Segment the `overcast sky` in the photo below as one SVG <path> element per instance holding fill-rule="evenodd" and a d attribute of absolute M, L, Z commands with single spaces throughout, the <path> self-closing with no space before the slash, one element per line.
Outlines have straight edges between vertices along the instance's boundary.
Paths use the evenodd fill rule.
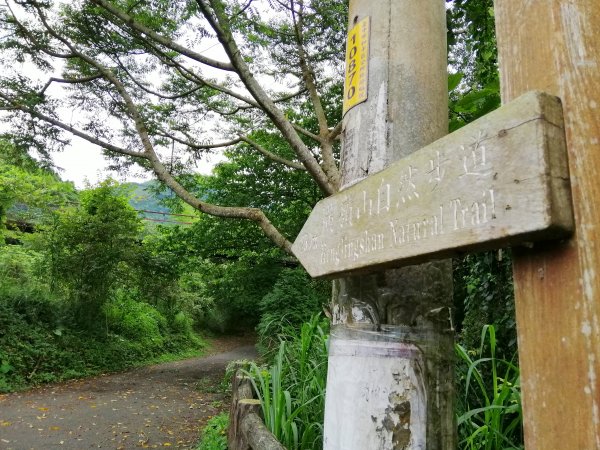
<path fill-rule="evenodd" d="M 71 144 L 63 152 L 57 153 L 53 153 L 53 158 L 57 167 L 64 169 L 59 173 L 62 180 L 74 182 L 77 188 L 81 189 L 86 187 L 86 183 L 93 185 L 110 177 L 122 182 L 140 182 L 155 178 L 148 172 L 141 174 L 141 170 L 137 171 L 133 168 L 126 176 L 107 170 L 108 163 L 102 154 L 102 151 L 97 147 L 77 138 L 73 138 Z M 198 163 L 197 172 L 204 174 L 209 174 L 214 166 L 224 159 L 219 155 L 211 155 L 208 160 L 206 159 Z"/>

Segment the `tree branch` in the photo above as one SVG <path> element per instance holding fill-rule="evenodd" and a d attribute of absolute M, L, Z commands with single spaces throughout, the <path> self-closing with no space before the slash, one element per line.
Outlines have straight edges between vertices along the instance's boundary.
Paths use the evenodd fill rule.
<path fill-rule="evenodd" d="M 229 28 L 227 17 L 219 0 L 196 0 L 201 11 L 213 29 L 242 81 L 250 93 L 290 144 L 302 163 L 324 193 L 330 195 L 336 191 L 336 187 L 331 184 L 328 177 L 290 123 L 282 112 L 259 84 L 250 71 L 249 67 L 244 60 Z M 209 8 L 207 1 L 210 2 L 212 8 Z"/>
<path fill-rule="evenodd" d="M 213 144 L 198 144 L 178 138 L 178 137 L 163 131 L 157 135 L 167 138 L 196 150 L 205 150 L 219 148 L 230 147 L 243 141 L 248 144 L 268 158 L 278 163 L 280 163 L 294 169 L 306 171 L 306 168 L 301 164 L 279 156 L 271 152 L 256 142 L 249 138 L 244 136 L 228 141 L 221 142 Z"/>
<path fill-rule="evenodd" d="M 304 82 L 307 87 L 319 126 L 319 134 L 321 145 L 322 166 L 330 181 L 337 188 L 339 188 L 341 177 L 333 153 L 333 146 L 329 134 L 329 127 L 326 115 L 316 85 L 316 76 L 313 69 L 309 66 L 307 54 L 304 47 L 304 40 L 302 32 L 304 4 L 302 0 L 298 0 L 299 8 L 297 12 L 294 7 L 294 0 L 290 0 L 290 8 L 294 25 L 296 43 L 302 75 Z"/>
<path fill-rule="evenodd" d="M 25 36 L 31 43 L 34 48 L 38 49 L 44 53 L 50 56 L 63 59 L 67 59 L 74 58 L 75 55 L 68 53 L 62 53 L 56 52 L 40 44 L 39 40 L 18 20 L 12 8 L 8 2 L 5 2 L 5 6 L 7 7 L 10 12 L 12 19 L 19 29 L 23 32 Z"/>
<path fill-rule="evenodd" d="M 255 222 L 272 241 L 281 249 L 291 254 L 291 243 L 276 229 L 261 209 L 242 207 L 226 207 L 211 204 L 200 200 L 185 189 L 171 174 L 160 160 L 154 149 L 144 122 L 133 100 L 120 80 L 115 76 L 113 72 L 91 57 L 81 52 L 70 42 L 60 35 L 49 25 L 43 12 L 36 6 L 40 19 L 50 34 L 67 46 L 72 53 L 93 67 L 111 83 L 122 99 L 128 114 L 133 121 L 139 138 L 144 149 L 143 157 L 149 161 L 158 179 L 165 183 L 175 194 L 188 204 L 202 212 L 218 217 L 247 219 Z"/>
<path fill-rule="evenodd" d="M 187 91 L 180 94 L 168 95 L 155 91 L 147 87 L 141 82 L 136 79 L 125 66 L 120 60 L 117 56 L 116 60 L 120 68 L 135 85 L 145 92 L 149 94 L 165 100 L 174 100 L 182 98 L 192 94 L 200 89 L 202 87 L 197 86 Z"/>
<path fill-rule="evenodd" d="M 303 9 L 303 2 L 299 0 L 299 11 L 295 11 L 294 6 L 294 0 L 291 0 L 290 9 L 294 25 L 295 37 L 301 71 L 303 79 L 309 93 L 310 98 L 313 105 L 319 126 L 320 132 L 320 136 L 325 137 L 328 133 L 328 125 L 327 120 L 315 82 L 315 76 L 314 72 L 308 65 L 306 52 L 304 48 L 302 32 L 301 28 L 303 19 L 302 15 Z"/>
<path fill-rule="evenodd" d="M 54 118 L 39 112 L 32 108 L 16 102 L 4 93 L 0 92 L 0 98 L 14 105 L 9 110 L 18 110 L 38 119 L 57 127 L 91 143 L 113 152 L 138 158 L 142 158 L 146 159 L 146 155 L 144 153 L 134 151 L 105 142 L 95 137 Z"/>
<path fill-rule="evenodd" d="M 239 138 L 228 141 L 218 143 L 214 144 L 200 144 L 194 143 L 188 140 L 187 141 L 169 133 L 163 130 L 156 134 L 168 139 L 172 139 L 174 141 L 184 145 L 195 150 L 207 150 L 211 149 L 228 147 L 237 144 L 242 141 L 242 138 Z M 189 136 L 185 136 L 189 138 Z"/>
<path fill-rule="evenodd" d="M 199 84 L 216 90 L 246 103 L 251 107 L 258 107 L 258 104 L 252 99 L 216 83 L 211 82 L 198 75 L 192 70 L 186 67 L 181 63 L 175 60 L 172 56 L 168 55 L 163 51 L 143 36 L 134 35 L 129 28 L 120 26 L 119 24 L 115 24 L 121 29 L 139 40 L 144 42 L 147 46 L 160 61 L 166 65 L 176 70 L 180 76 L 193 83 Z M 180 97 L 173 96 L 169 97 L 149 89 L 139 82 L 124 66 L 117 57 L 117 62 L 133 82 L 139 86 L 143 90 L 148 93 L 164 99 L 176 99 Z M 190 90 L 187 94 L 188 95 L 198 90 L 200 88 L 195 88 Z"/>
<path fill-rule="evenodd" d="M 249 138 L 245 137 L 241 137 L 240 139 L 253 147 L 266 157 L 274 161 L 282 164 L 294 169 L 306 171 L 306 168 L 302 164 L 292 161 L 288 160 L 277 155 L 267 150 L 262 146 Z"/>
<path fill-rule="evenodd" d="M 132 16 L 117 8 L 105 0 L 89 0 L 93 3 L 104 9 L 137 31 L 148 36 L 162 45 L 200 63 L 219 69 L 229 71 L 235 70 L 230 63 L 218 61 L 204 56 L 188 48 L 177 43 L 171 39 L 156 32 L 135 20 Z"/>
<path fill-rule="evenodd" d="M 312 139 L 321 144 L 324 143 L 324 139 L 320 136 L 315 134 L 296 124 L 292 123 L 291 122 L 291 127 L 292 125 L 293 129 L 302 134 Z"/>
<path fill-rule="evenodd" d="M 338 138 L 338 137 L 341 133 L 343 128 L 343 122 L 341 121 L 336 124 L 336 125 L 330 132 L 328 136 L 328 139 L 332 141 Z"/>
<path fill-rule="evenodd" d="M 40 96 L 44 94 L 48 87 L 54 82 L 68 84 L 75 84 L 84 83 L 98 79 L 103 77 L 101 74 L 96 74 L 91 76 L 74 79 L 64 79 L 60 78 L 52 77 L 48 80 L 39 93 Z"/>

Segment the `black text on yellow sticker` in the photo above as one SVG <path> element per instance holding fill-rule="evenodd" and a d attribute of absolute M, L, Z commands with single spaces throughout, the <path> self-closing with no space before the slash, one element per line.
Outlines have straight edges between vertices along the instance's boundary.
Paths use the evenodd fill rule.
<path fill-rule="evenodd" d="M 358 104 L 366 101 L 368 94 L 368 67 L 369 45 L 369 38 L 370 26 L 369 17 L 365 17 L 354 26 L 349 32 L 347 41 L 346 58 L 346 70 L 343 105 L 343 112 L 344 114 L 353 107 Z"/>

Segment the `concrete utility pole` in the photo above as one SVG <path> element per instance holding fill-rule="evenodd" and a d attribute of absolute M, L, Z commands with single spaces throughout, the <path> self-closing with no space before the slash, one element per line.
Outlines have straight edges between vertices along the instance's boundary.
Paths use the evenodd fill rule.
<path fill-rule="evenodd" d="M 325 426 L 325 450 L 403 449 L 454 450 L 456 446 L 453 403 L 453 334 L 451 318 L 452 288 L 451 262 L 447 260 L 362 276 L 354 276 L 336 281 L 334 290 L 332 335 Z M 389 164 L 423 147 L 447 133 L 447 58 L 445 0 L 350 0 L 349 29 L 365 18 L 370 18 L 370 37 L 368 57 L 368 100 L 350 109 L 344 118 L 342 164 L 342 189 L 384 168 Z M 409 175 L 405 181 L 406 201 L 412 201 L 411 181 Z"/>
<path fill-rule="evenodd" d="M 536 245 L 532 250 L 522 250 L 515 254 L 514 274 L 525 427 L 526 449 L 531 450 L 561 449 L 565 450 L 600 449 L 600 137 L 600 2 L 596 0 L 545 0 L 541 1 L 499 0 L 496 4 L 496 21 L 501 73 L 502 100 L 507 102 L 529 90 L 539 89 L 562 98 L 576 228 L 575 236 L 561 245 Z"/>

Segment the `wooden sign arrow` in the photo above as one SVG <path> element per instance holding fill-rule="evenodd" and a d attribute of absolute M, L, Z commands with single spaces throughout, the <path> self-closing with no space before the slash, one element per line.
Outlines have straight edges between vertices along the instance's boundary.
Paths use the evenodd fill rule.
<path fill-rule="evenodd" d="M 573 222 L 566 148 L 561 105 L 558 98 L 539 92 L 530 92 L 459 130 L 396 162 L 384 170 L 318 203 L 295 241 L 292 250 L 312 277 L 337 276 L 353 272 L 364 272 L 416 263 L 461 253 L 568 236 L 572 232 Z"/>

